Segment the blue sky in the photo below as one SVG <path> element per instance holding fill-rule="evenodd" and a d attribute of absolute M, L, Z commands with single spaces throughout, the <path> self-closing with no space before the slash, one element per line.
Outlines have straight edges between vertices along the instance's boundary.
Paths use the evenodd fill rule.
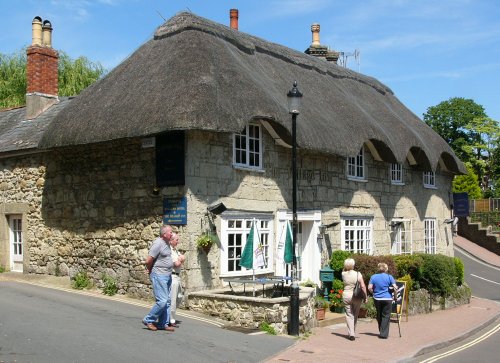
<path fill-rule="evenodd" d="M 113 68 L 150 38 L 159 25 L 180 11 L 190 11 L 198 15 L 229 26 L 229 8 L 239 8 L 239 30 L 302 52 L 311 44 L 311 23 L 321 24 L 321 43 L 335 50 L 351 54 L 358 48 L 360 52 L 359 72 L 376 78 L 391 88 L 397 97 L 420 118 L 429 107 L 453 97 L 470 98 L 484 107 L 490 117 L 500 122 L 500 3 L 495 0 L 238 0 L 17 0 L 0 0 L 0 13 L 2 17 L 2 30 L 0 34 L 0 53 L 11 54 L 31 43 L 31 21 L 35 15 L 52 22 L 53 29 L 53 47 L 67 53 L 73 58 L 83 55 L 109 69 Z M 358 72 L 358 65 L 353 56 L 348 56 L 346 65 Z"/>

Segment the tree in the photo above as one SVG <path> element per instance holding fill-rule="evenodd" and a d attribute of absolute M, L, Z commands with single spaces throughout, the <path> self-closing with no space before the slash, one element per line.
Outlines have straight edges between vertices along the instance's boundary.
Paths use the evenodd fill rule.
<path fill-rule="evenodd" d="M 487 117 L 485 112 L 483 106 L 476 104 L 473 100 L 455 97 L 440 103 L 436 106 L 429 107 L 423 116 L 423 120 L 449 144 L 460 159 L 465 162 L 470 160 L 471 156 L 467 147 L 473 143 L 473 140 L 476 136 L 473 131 L 467 129 L 466 126 L 472 123 L 474 119 L 483 119 Z"/>
<path fill-rule="evenodd" d="M 452 148 L 456 155 L 472 169 L 477 176 L 477 183 L 482 189 L 484 195 L 491 194 L 491 192 L 498 183 L 498 152 L 500 133 L 500 127 L 497 121 L 488 118 L 483 107 L 470 99 L 458 98 L 452 98 L 447 101 L 442 102 L 436 106 L 429 107 L 423 117 L 424 121 L 440 135 Z"/>
<path fill-rule="evenodd" d="M 469 174 L 463 175 L 459 175 L 454 177 L 452 185 L 452 190 L 454 193 L 467 192 L 470 199 L 480 199 L 482 196 L 481 188 L 479 187 L 478 178 L 471 165 L 468 162 L 466 165 Z"/>
<path fill-rule="evenodd" d="M 20 106 L 25 104 L 25 96 L 27 87 L 26 80 L 26 66 L 27 62 L 26 49 L 23 49 L 18 52 L 11 55 L 5 55 L 0 53 L 0 109 Z M 79 94 L 81 91 L 100 78 L 106 71 L 100 63 L 95 63 L 82 56 L 73 61 L 66 53 L 59 51 L 58 79 L 60 96 L 71 96 Z"/>

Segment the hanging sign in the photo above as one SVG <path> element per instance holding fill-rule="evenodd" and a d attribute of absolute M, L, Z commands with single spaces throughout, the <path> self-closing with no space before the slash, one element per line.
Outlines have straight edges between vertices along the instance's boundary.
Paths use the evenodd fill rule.
<path fill-rule="evenodd" d="M 180 198 L 181 199 L 164 198 L 163 203 L 163 224 L 176 225 L 187 225 L 187 198 L 185 197 Z"/>

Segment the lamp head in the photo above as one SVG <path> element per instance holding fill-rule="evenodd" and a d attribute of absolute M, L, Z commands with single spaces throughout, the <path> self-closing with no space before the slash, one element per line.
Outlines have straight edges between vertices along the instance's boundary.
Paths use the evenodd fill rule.
<path fill-rule="evenodd" d="M 294 81 L 292 89 L 287 93 L 288 107 L 289 113 L 292 114 L 297 115 L 300 113 L 300 109 L 302 94 L 298 89 L 297 86 L 297 81 Z"/>

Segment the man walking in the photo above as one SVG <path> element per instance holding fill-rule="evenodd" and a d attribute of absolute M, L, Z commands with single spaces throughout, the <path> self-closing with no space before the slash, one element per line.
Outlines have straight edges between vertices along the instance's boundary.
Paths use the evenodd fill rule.
<path fill-rule="evenodd" d="M 169 313 L 171 300 L 170 295 L 170 289 L 171 291 L 173 261 L 169 242 L 172 237 L 172 227 L 169 225 L 163 225 L 160 229 L 160 237 L 154 240 L 151 247 L 147 258 L 145 264 L 152 283 L 153 291 L 156 302 L 153 306 L 149 314 L 145 316 L 142 322 L 149 330 L 155 331 L 159 329 L 173 332 L 175 328 L 168 326 L 170 320 Z"/>

